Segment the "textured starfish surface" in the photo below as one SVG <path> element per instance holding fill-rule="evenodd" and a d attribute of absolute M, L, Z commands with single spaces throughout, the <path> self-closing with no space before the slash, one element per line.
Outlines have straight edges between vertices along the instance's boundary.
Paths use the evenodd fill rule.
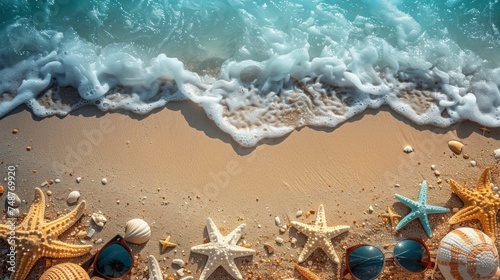
<path fill-rule="evenodd" d="M 0 237 L 16 248 L 17 259 L 16 259 L 15 274 L 10 277 L 14 280 L 24 280 L 37 260 L 43 257 L 54 258 L 72 258 L 81 256 L 89 252 L 93 246 L 89 245 L 76 245 L 65 243 L 56 238 L 77 222 L 82 215 L 85 208 L 85 200 L 79 204 L 68 214 L 48 223 L 44 222 L 45 204 L 45 198 L 43 193 L 40 188 L 35 188 L 35 199 L 31 206 L 28 214 L 20 225 L 8 224 L 0 224 Z M 15 234 L 15 239 L 10 239 L 12 229 Z"/>
<path fill-rule="evenodd" d="M 299 257 L 298 261 L 301 262 L 305 261 L 317 248 L 321 248 L 328 256 L 333 261 L 337 264 L 341 263 L 334 249 L 331 239 L 350 229 L 350 226 L 345 225 L 335 226 L 327 226 L 325 211 L 323 205 L 320 205 L 317 213 L 317 217 L 314 225 L 310 225 L 295 221 L 291 222 L 292 226 L 308 237 L 308 239 Z"/>
<path fill-rule="evenodd" d="M 396 226 L 396 221 L 397 219 L 401 219 L 401 216 L 395 213 L 391 206 L 387 206 L 387 213 L 384 213 L 380 214 L 381 217 L 389 222 L 392 229 L 394 229 L 395 224 Z"/>
<path fill-rule="evenodd" d="M 241 237 L 246 225 L 242 224 L 235 229 L 227 236 L 223 236 L 212 220 L 213 219 L 207 218 L 207 229 L 209 237 L 209 243 L 195 246 L 191 248 L 191 251 L 200 254 L 208 256 L 207 262 L 200 276 L 200 279 L 205 280 L 221 265 L 234 279 L 242 279 L 242 275 L 236 265 L 234 259 L 240 257 L 255 255 L 255 250 L 236 245 Z"/>
<path fill-rule="evenodd" d="M 490 172 L 491 168 L 487 167 L 481 174 L 476 186 L 476 190 L 467 189 L 450 178 L 449 183 L 453 191 L 464 203 L 464 207 L 450 218 L 449 224 L 454 224 L 469 220 L 478 219 L 482 225 L 485 233 L 494 240 L 496 240 L 496 219 L 497 211 L 500 210 L 500 198 L 495 196 L 492 190 L 493 185 L 491 181 Z"/>
<path fill-rule="evenodd" d="M 148 258 L 148 265 L 149 275 L 148 280 L 163 280 L 163 276 L 159 265 L 156 259 L 153 255 L 149 255 Z"/>
<path fill-rule="evenodd" d="M 302 276 L 307 280 L 322 280 L 319 276 L 314 273 L 309 269 L 296 264 L 295 267 L 295 268 L 299 273 Z"/>
<path fill-rule="evenodd" d="M 449 212 L 448 208 L 429 205 L 426 203 L 427 197 L 427 184 L 425 180 L 423 180 L 419 196 L 417 201 L 411 200 L 405 197 L 395 193 L 395 197 L 400 201 L 407 206 L 411 208 L 411 212 L 404 217 L 396 226 L 396 230 L 398 230 L 405 226 L 413 220 L 418 218 L 420 221 L 427 235 L 430 237 L 432 236 L 432 230 L 428 218 L 428 214 L 443 213 Z"/>
<path fill-rule="evenodd" d="M 170 242 L 171 237 L 169 236 L 167 236 L 165 240 L 161 240 L 159 241 L 162 246 L 161 252 L 165 251 L 165 249 L 170 248 L 176 247 L 177 245 L 177 244 Z"/>

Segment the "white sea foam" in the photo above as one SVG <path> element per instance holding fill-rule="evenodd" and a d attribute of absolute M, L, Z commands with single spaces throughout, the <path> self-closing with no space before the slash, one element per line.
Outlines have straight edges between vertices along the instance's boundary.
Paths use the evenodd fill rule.
<path fill-rule="evenodd" d="M 442 4 L 426 1 L 408 3 L 388 0 L 344 1 L 332 4 L 328 1 L 208 1 L 181 1 L 177 2 L 151 1 L 124 4 L 117 1 L 90 1 L 78 4 L 60 0 L 39 6 L 19 3 L 0 3 L 0 33 L 5 40 L 0 42 L 0 118 L 21 104 L 27 104 L 37 116 L 64 115 L 80 107 L 91 105 L 105 111 L 123 109 L 143 115 L 172 101 L 190 100 L 199 104 L 217 125 L 243 146 L 254 146 L 263 138 L 279 137 L 305 125 L 333 127 L 366 110 L 384 105 L 418 124 L 429 124 L 445 127 L 462 120 L 471 120 L 490 127 L 500 127 L 500 53 L 492 50 L 500 49 L 500 33 L 497 28 L 500 6 L 497 2 L 483 4 L 448 1 Z M 475 16 L 475 21 L 462 19 Z"/>

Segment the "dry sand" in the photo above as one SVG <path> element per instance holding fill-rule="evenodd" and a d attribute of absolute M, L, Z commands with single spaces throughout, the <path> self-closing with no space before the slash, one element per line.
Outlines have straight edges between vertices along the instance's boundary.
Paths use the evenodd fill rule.
<path fill-rule="evenodd" d="M 142 246 L 131 245 L 140 260 L 130 279 L 144 279 L 145 260 L 150 253 L 157 258 L 165 273 L 177 279 L 171 260 L 177 257 L 189 262 L 187 268 L 196 279 L 205 265 L 206 257 L 190 253 L 190 247 L 203 243 L 207 235 L 205 227 L 207 217 L 211 217 L 225 235 L 242 223 L 247 225 L 242 239 L 258 252 L 253 258 L 242 258 L 237 262 L 244 277 L 251 279 L 305 279 L 292 268 L 307 238 L 291 227 L 282 235 L 274 222 L 277 215 L 285 224 L 292 220 L 313 223 L 316 215 L 296 217 L 296 211 L 317 210 L 320 204 L 324 204 L 328 225 L 351 225 L 351 231 L 332 240 L 340 259 L 345 248 L 360 243 L 384 244 L 405 237 L 421 237 L 429 245 L 434 257 L 438 242 L 452 228 L 446 223 L 453 213 L 429 215 L 435 236 L 428 238 L 416 220 L 399 232 L 394 232 L 379 216 L 390 204 L 402 217 L 410 210 L 392 196 L 397 193 L 416 200 L 422 180 L 426 179 L 431 187 L 428 193 L 428 204 L 451 208 L 462 207 L 462 203 L 451 191 L 445 179 L 452 178 L 473 187 L 484 166 L 497 164 L 491 153 L 500 146 L 500 129 L 483 135 L 478 124 L 465 123 L 449 128 L 419 127 L 385 110 L 368 112 L 334 129 L 304 128 L 280 139 L 267 140 L 256 148 L 248 149 L 240 147 L 206 118 L 203 111 L 190 103 L 174 103 L 164 109 L 143 117 L 121 113 L 104 113 L 89 109 L 79 110 L 62 119 L 56 117 L 36 119 L 25 109 L 21 109 L 0 120 L 0 155 L 3 167 L 12 164 L 18 165 L 18 195 L 27 202 L 21 206 L 21 212 L 27 212 L 34 195 L 33 189 L 45 181 L 57 179 L 62 181 L 43 188 L 44 192 L 51 191 L 46 216 L 49 220 L 72 209 L 65 201 L 70 190 L 78 190 L 89 205 L 80 225 L 91 227 L 89 215 L 101 210 L 109 219 L 103 229 L 92 238 L 106 241 L 118 233 L 124 234 L 125 223 L 131 218 L 142 218 L 150 224 L 153 232 L 150 241 Z M 334 264 L 318 249 L 303 265 L 312 269 L 324 279 L 335 279 L 336 271 L 345 269 Z M 425 279 L 425 274 L 412 275 L 388 262 L 383 278 Z M 75 260 L 39 261 L 28 279 L 38 279 L 46 265 L 67 261 L 82 262 L 86 257 Z M 458 140 L 466 144 L 463 151 L 469 158 L 453 154 L 446 145 L 449 140 Z M 169 235 L 178 246 L 161 253 L 159 241 Z M 80 242 L 70 235 L 77 230 L 73 228 L 60 238 L 68 242 Z M 222 268 L 209 279 L 231 279 Z M 275 252 L 269 256 L 264 250 L 263 243 L 273 244 Z M 409 154 L 402 152 L 408 144 L 416 151 Z M 441 175 L 436 177 L 430 167 L 434 163 Z M 274 242 L 278 236 L 285 240 L 281 247 Z M 482 229 L 477 221 L 465 224 Z M 470 160 L 476 160 L 479 167 L 471 167 Z M 107 185 L 101 184 L 101 178 L 107 178 Z M 17 134 L 10 133 L 13 128 L 20 129 Z M 98 250 L 103 244 L 96 244 L 93 251 Z M 290 241 L 294 238 L 299 239 L 294 246 Z M 76 177 L 82 177 L 81 183 L 76 183 Z M 367 211 L 371 204 L 374 213 Z M 435 279 L 441 279 L 437 270 Z M 33 146 L 28 152 L 26 146 Z"/>

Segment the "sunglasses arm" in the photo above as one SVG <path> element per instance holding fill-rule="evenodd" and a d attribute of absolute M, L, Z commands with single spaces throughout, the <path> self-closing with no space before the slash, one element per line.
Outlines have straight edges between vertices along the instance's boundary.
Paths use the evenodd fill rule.
<path fill-rule="evenodd" d="M 84 263 L 80 265 L 81 267 L 87 271 L 88 271 L 88 270 L 93 263 L 95 259 L 97 254 L 94 254 L 91 258 Z"/>

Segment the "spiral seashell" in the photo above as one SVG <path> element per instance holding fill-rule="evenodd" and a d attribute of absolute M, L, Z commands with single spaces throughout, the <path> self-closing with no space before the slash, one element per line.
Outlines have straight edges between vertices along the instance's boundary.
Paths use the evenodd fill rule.
<path fill-rule="evenodd" d="M 499 258 L 498 252 L 492 239 L 484 233 L 478 230 L 464 227 L 456 229 L 449 233 L 441 240 L 437 255 L 437 264 L 442 274 L 447 280 L 458 279 L 470 280 L 483 279 L 491 279 L 498 270 Z"/>
<path fill-rule="evenodd" d="M 39 280 L 90 280 L 88 273 L 80 266 L 76 264 L 72 263 L 62 263 L 52 267 L 43 273 Z"/>
<path fill-rule="evenodd" d="M 151 230 L 148 224 L 144 220 L 136 218 L 131 220 L 126 223 L 125 234 L 124 239 L 128 242 L 136 244 L 141 244 L 146 242 L 150 240 L 151 234 Z"/>

